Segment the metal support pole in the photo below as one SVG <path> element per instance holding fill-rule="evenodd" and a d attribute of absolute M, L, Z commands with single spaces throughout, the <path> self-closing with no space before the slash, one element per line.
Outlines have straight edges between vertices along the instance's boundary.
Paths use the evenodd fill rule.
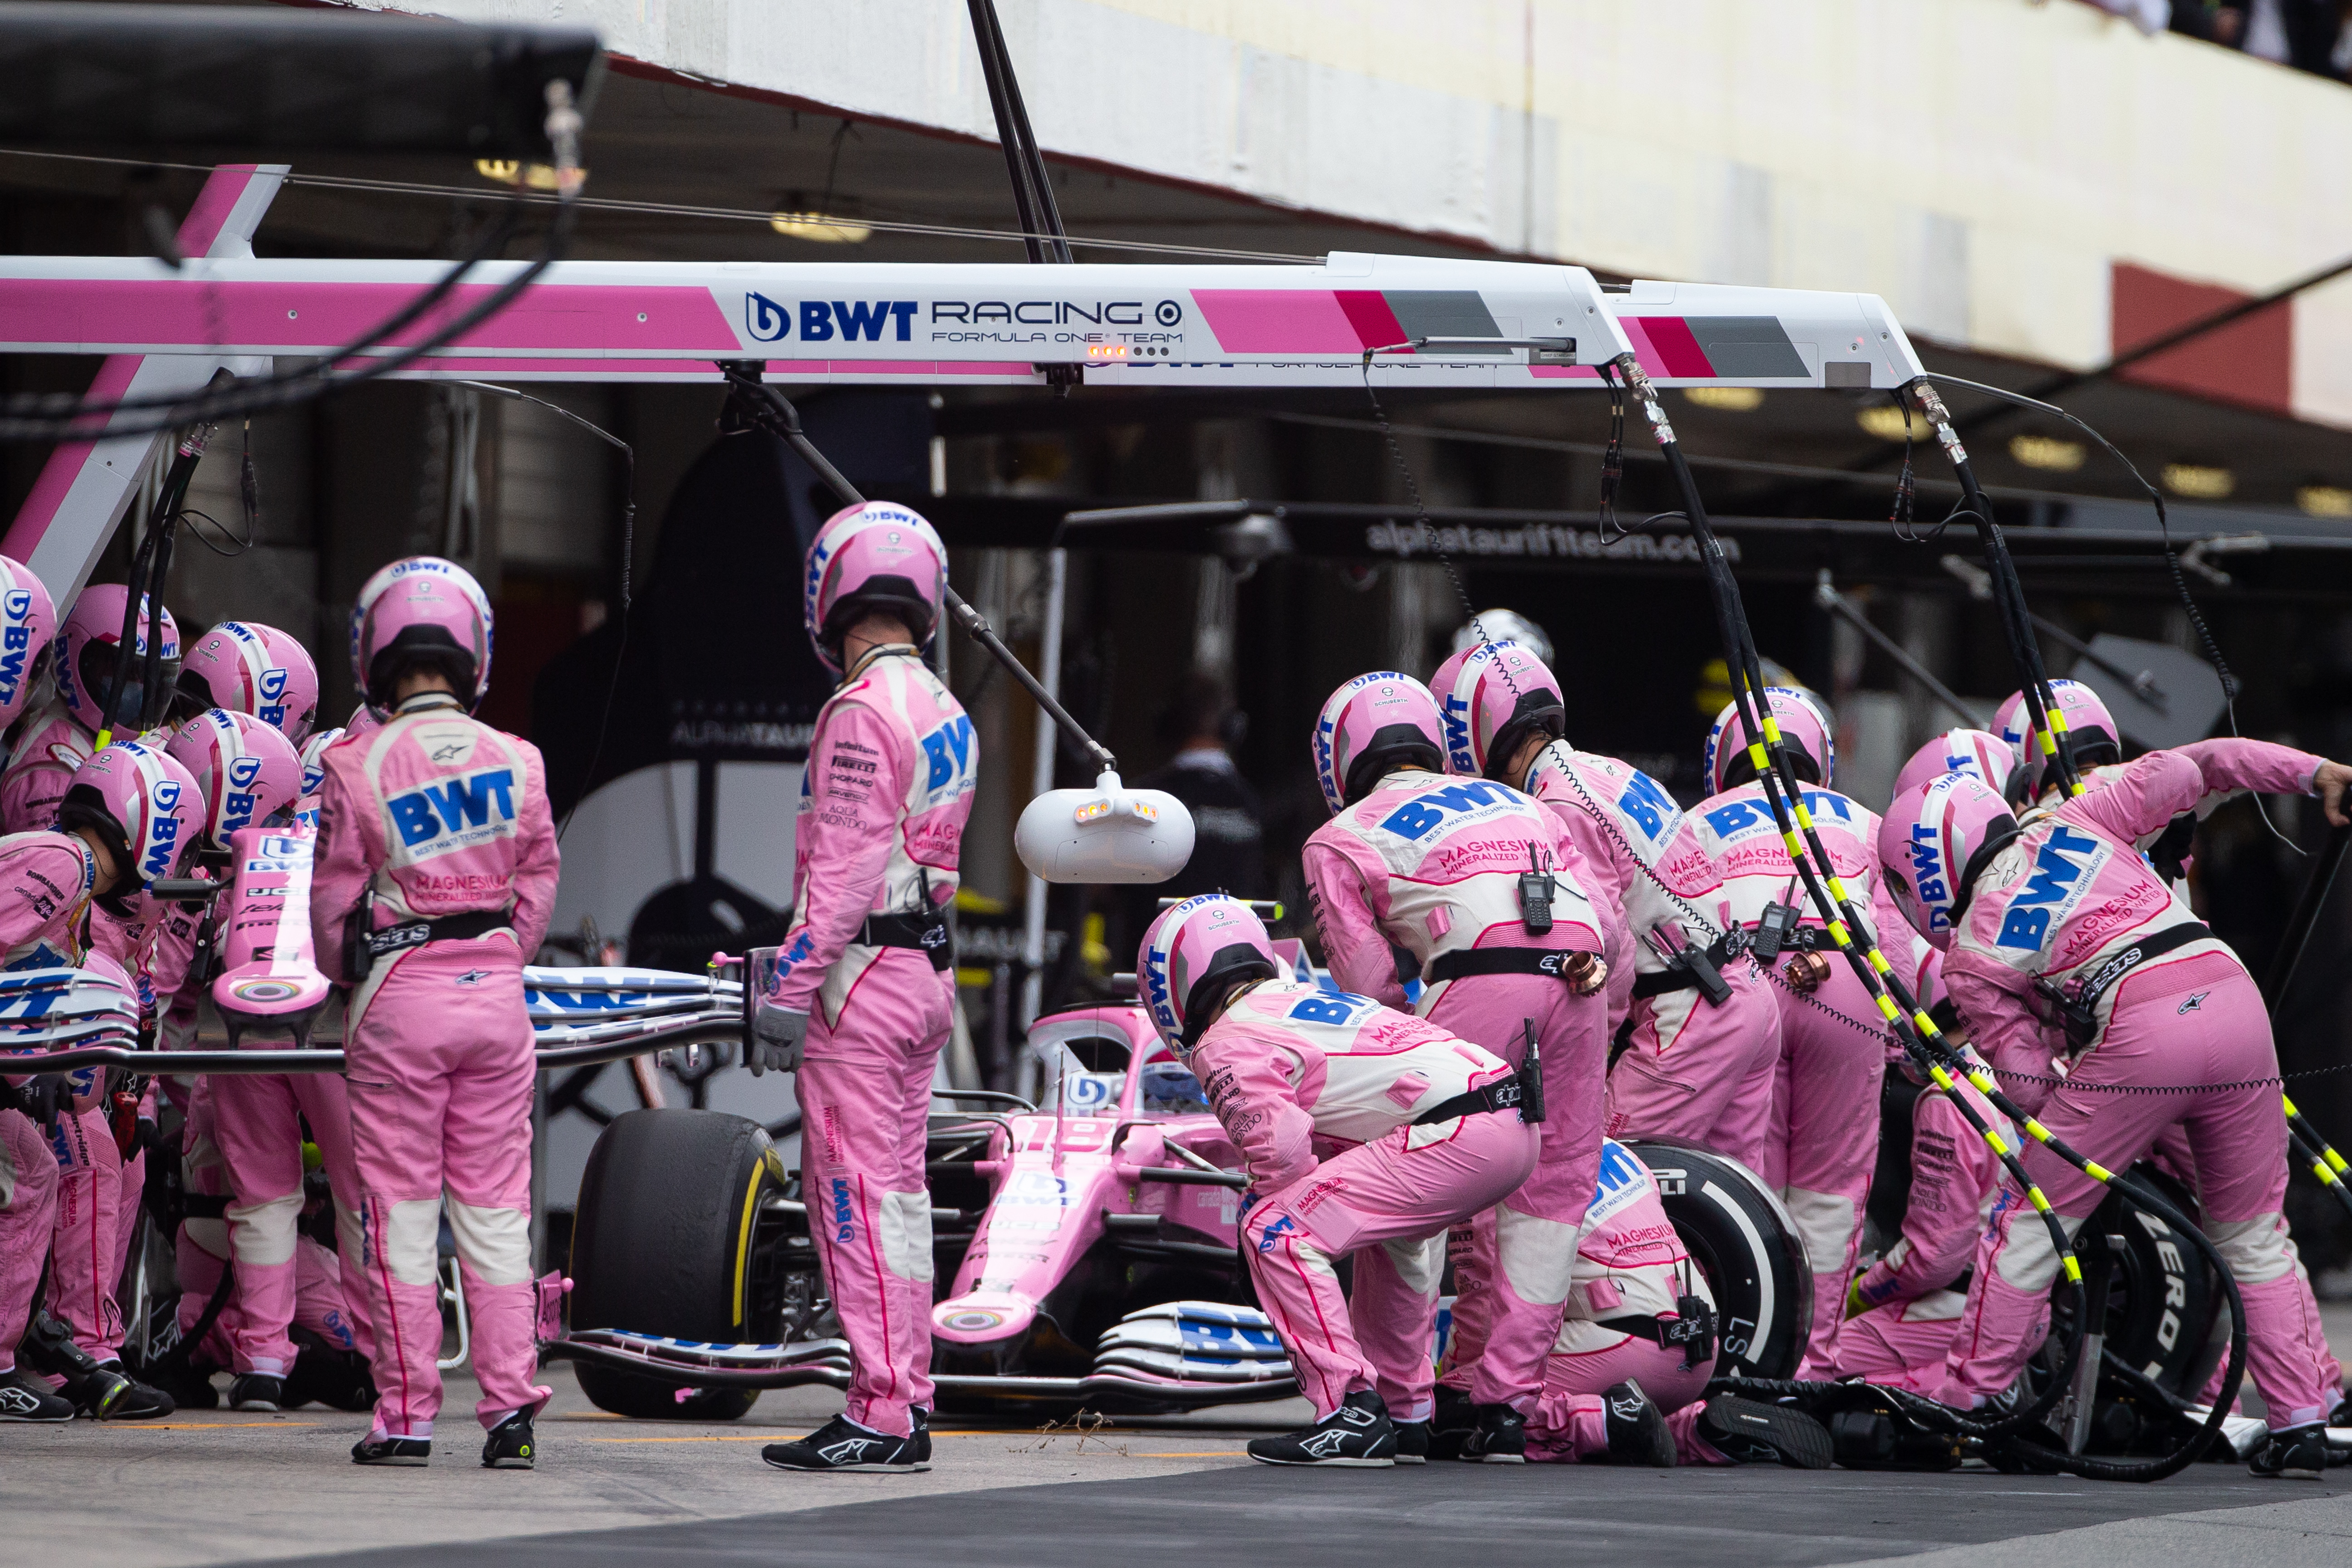
<path fill-rule="evenodd" d="M 1959 717 L 1967 727 L 1987 729 L 1990 721 L 1969 708 L 1913 656 L 1871 621 L 1859 605 L 1835 588 L 1830 572 L 1824 567 L 1818 575 L 1815 595 L 1816 604 L 1853 625 L 1948 709 Z"/>
<path fill-rule="evenodd" d="M 1045 880 L 1033 872 L 1026 878 L 1024 959 L 1027 968 L 1020 1000 L 1019 1023 L 1024 1032 L 1036 1017 L 1041 1007 L 1047 894 Z M 1040 653 L 1041 684 L 1047 695 L 1058 700 L 1066 588 L 1066 551 L 1056 547 L 1045 552 L 1046 584 L 1045 616 Z M 1042 721 L 1037 726 L 1033 765 L 1033 797 L 1053 790 L 1056 748 L 1055 725 Z"/>

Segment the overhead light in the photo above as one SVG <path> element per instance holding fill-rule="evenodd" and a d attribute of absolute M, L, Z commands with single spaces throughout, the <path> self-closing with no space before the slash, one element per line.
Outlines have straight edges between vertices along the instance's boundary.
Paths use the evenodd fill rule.
<path fill-rule="evenodd" d="M 2322 485 L 2310 485 L 2300 488 L 2296 493 L 2297 504 L 2304 512 L 2312 516 L 2344 518 L 2352 516 L 2352 489 Z"/>
<path fill-rule="evenodd" d="M 2175 463 L 2167 465 L 2162 468 L 2160 476 L 2166 488 L 2178 495 L 2193 500 L 2221 500 L 2231 495 L 2234 488 L 2234 474 L 2225 468 Z"/>
<path fill-rule="evenodd" d="M 1882 404 L 1865 407 L 1856 414 L 1856 422 L 1865 432 L 1879 439 L 1894 441 L 1906 439 L 1906 429 L 1912 440 L 1922 441 L 1933 438 L 1933 427 L 1925 416 L 1917 412 Z"/>
<path fill-rule="evenodd" d="M 848 219 L 814 212 L 780 212 L 771 213 L 769 219 L 772 230 L 785 237 L 823 243 L 863 243 L 873 232 L 870 226 Z"/>
<path fill-rule="evenodd" d="M 1761 405 L 1764 395 L 1760 388 L 1736 385 L 1703 386 L 1683 388 L 1683 395 L 1690 402 L 1700 406 L 1727 412 L 1751 412 Z"/>
<path fill-rule="evenodd" d="M 553 193 L 559 188 L 558 171 L 551 165 L 535 163 L 520 163 L 511 160 L 476 160 L 476 172 L 484 178 L 510 186 Z"/>
<path fill-rule="evenodd" d="M 2086 453 L 2081 443 L 2059 438 L 2021 434 L 2011 438 L 2008 450 L 2014 460 L 2025 467 L 2043 470 L 2069 472 L 2081 468 Z"/>

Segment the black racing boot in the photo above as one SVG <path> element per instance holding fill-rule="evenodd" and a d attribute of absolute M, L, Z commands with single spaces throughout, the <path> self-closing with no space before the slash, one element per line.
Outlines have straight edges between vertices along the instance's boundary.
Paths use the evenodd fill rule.
<path fill-rule="evenodd" d="M 1776 1463 L 1788 1468 L 1816 1469 L 1831 1468 L 1835 1454 L 1831 1432 L 1812 1416 L 1793 1408 L 1725 1395 L 1707 1401 L 1696 1424 L 1697 1436 L 1722 1454 L 1740 1463 Z"/>
<path fill-rule="evenodd" d="M 1635 1381 L 1628 1379 L 1603 1391 L 1605 1429 L 1609 1453 L 1615 1463 L 1674 1468 L 1678 1461 L 1675 1441 L 1662 1412 Z"/>
<path fill-rule="evenodd" d="M 285 1379 L 274 1374 L 248 1373 L 238 1375 L 233 1380 L 229 1393 L 229 1407 L 235 1411 L 276 1413 L 287 1407 Z"/>
<path fill-rule="evenodd" d="M 145 1374 L 154 1386 L 170 1395 L 179 1410 L 210 1410 L 219 1407 L 221 1395 L 211 1381 L 214 1367 L 173 1362 L 166 1356 L 167 1365 L 152 1366 Z"/>
<path fill-rule="evenodd" d="M 530 1469 L 535 1468 L 535 1441 L 530 1410 L 519 1410 L 487 1432 L 482 1456 L 482 1468 Z"/>
<path fill-rule="evenodd" d="M 1397 1437 L 1380 1394 L 1369 1389 L 1349 1394 L 1340 1406 L 1315 1426 L 1282 1436 L 1253 1439 L 1245 1446 L 1249 1458 L 1268 1465 L 1360 1468 L 1391 1468 L 1396 1463 Z"/>
<path fill-rule="evenodd" d="M 45 1424 L 65 1423 L 74 1418 L 76 1411 L 72 1403 L 50 1389 L 39 1377 L 21 1370 L 0 1374 L 0 1423 Z"/>
<path fill-rule="evenodd" d="M 931 1442 L 929 1426 L 930 1412 L 923 1407 L 917 1406 L 910 1409 L 915 1462 L 927 1466 L 931 1458 Z"/>
<path fill-rule="evenodd" d="M 1475 1426 L 1464 1436 L 1456 1457 L 1465 1461 L 1495 1464 L 1526 1464 L 1525 1416 L 1507 1405 L 1482 1405 L 1475 1406 Z"/>
<path fill-rule="evenodd" d="M 1430 1422 L 1392 1423 L 1396 1436 L 1395 1462 L 1400 1465 L 1425 1465 L 1430 1458 L 1432 1429 Z"/>
<path fill-rule="evenodd" d="M 1434 1410 L 1430 1424 L 1429 1458 L 1445 1460 L 1460 1458 L 1464 1444 L 1476 1429 L 1475 1405 L 1465 1391 L 1441 1384 L 1436 1386 Z"/>
<path fill-rule="evenodd" d="M 2249 1472 L 2257 1478 L 2321 1479 L 2329 1459 L 2325 1428 L 2319 1422 L 2305 1426 L 2271 1433 L 2264 1446 L 2249 1459 Z"/>
<path fill-rule="evenodd" d="M 353 1446 L 352 1455 L 353 1464 L 389 1467 L 422 1467 L 428 1464 L 431 1447 L 429 1439 L 390 1436 L 373 1432 Z"/>
<path fill-rule="evenodd" d="M 812 1436 L 792 1442 L 768 1445 L 761 1452 L 765 1463 L 789 1470 L 825 1473 L 913 1473 L 929 1470 L 929 1459 L 919 1457 L 926 1434 L 919 1428 L 904 1437 L 875 1432 L 848 1419 L 838 1415 Z"/>
<path fill-rule="evenodd" d="M 136 1420 L 157 1419 L 172 1415 L 177 1407 L 169 1394 L 130 1377 L 121 1361 L 110 1360 L 100 1363 L 93 1374 L 81 1381 L 80 1391 L 76 1391 L 74 1380 L 68 1379 L 68 1391 L 87 1414 L 100 1415 L 110 1420 Z M 97 1407 L 101 1397 L 104 1401 L 103 1409 Z M 86 1394 L 91 1403 L 83 1404 Z"/>

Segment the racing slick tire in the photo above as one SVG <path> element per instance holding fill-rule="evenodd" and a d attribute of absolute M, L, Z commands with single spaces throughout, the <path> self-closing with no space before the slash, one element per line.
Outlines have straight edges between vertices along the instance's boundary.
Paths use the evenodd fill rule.
<path fill-rule="evenodd" d="M 1810 1331 L 1812 1310 L 1812 1273 L 1789 1215 L 1776 1194 L 1741 1163 L 1679 1139 L 1626 1140 L 1626 1144 L 1652 1172 L 1664 1209 L 1714 1294 L 1718 1330 L 1716 1376 L 1738 1375 L 1777 1380 L 1794 1378 Z"/>
<path fill-rule="evenodd" d="M 761 1124 L 740 1116 L 701 1110 L 648 1109 L 623 1113 L 603 1131 L 590 1154 L 581 1185 L 572 1241 L 570 1320 L 573 1329 L 613 1328 L 706 1342 L 738 1342 L 746 1340 L 752 1277 L 749 1254 L 753 1215 L 762 1200 L 783 1190 L 769 1137 Z M 681 1394 L 677 1385 L 583 1362 L 575 1366 L 582 1390 L 603 1410 L 636 1418 L 732 1420 L 751 1410 L 757 1389 L 722 1388 Z"/>

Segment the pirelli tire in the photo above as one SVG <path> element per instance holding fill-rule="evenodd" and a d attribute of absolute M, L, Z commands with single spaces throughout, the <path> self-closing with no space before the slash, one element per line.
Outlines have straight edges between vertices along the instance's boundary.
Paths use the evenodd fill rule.
<path fill-rule="evenodd" d="M 751 1219 L 764 1198 L 782 1192 L 779 1166 L 764 1127 L 743 1117 L 701 1110 L 648 1109 L 619 1115 L 600 1135 L 589 1157 L 579 1193 L 569 1271 L 575 1283 L 569 1302 L 572 1329 L 614 1328 L 707 1342 L 744 1342 L 753 1284 Z M 714 1389 L 680 1397 L 677 1385 L 583 1362 L 575 1367 L 582 1389 L 600 1409 L 636 1418 L 732 1420 L 748 1412 L 759 1395 L 756 1389 Z"/>
<path fill-rule="evenodd" d="M 1668 1216 L 1704 1274 L 1715 1300 L 1719 1331 L 1716 1373 L 1780 1380 L 1794 1378 L 1810 1332 L 1813 1308 L 1812 1275 L 1801 1243 L 1778 1195 L 1740 1162 L 1680 1140 L 1651 1139 L 1626 1142 L 1651 1171 Z"/>

